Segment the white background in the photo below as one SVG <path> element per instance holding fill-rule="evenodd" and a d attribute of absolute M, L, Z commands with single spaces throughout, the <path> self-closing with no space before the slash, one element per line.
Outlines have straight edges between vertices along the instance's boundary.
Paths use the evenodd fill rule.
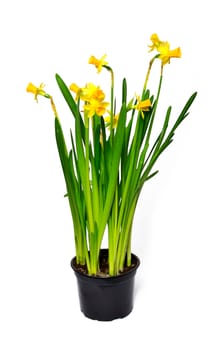
<path fill-rule="evenodd" d="M 0 242 L 0 349 L 5 350 L 36 350 L 86 348 L 90 349 L 133 348 L 152 350 L 193 350 L 217 350 L 217 266 L 216 181 L 217 177 L 216 164 L 216 20 L 215 1 L 176 1 L 172 0 L 132 1 L 67 0 L 57 1 L 13 1 L 9 0 L 0 4 L 0 121 L 0 158 L 1 162 L 0 201 L 1 205 Z M 70 266 L 70 260 L 74 254 L 72 225 L 67 201 L 63 197 L 65 189 L 54 138 L 53 117 L 48 101 L 42 98 L 37 105 L 32 96 L 24 91 L 29 80 L 36 84 L 46 83 L 47 91 L 54 96 L 61 119 L 67 124 L 71 116 L 61 97 L 55 82 L 54 75 L 57 71 L 68 84 L 75 81 L 80 85 L 95 79 L 101 83 L 108 79 L 105 72 L 98 76 L 93 67 L 86 64 L 90 55 L 100 56 L 105 53 L 116 74 L 117 96 L 123 76 L 127 76 L 130 94 L 140 93 L 149 57 L 147 47 L 150 35 L 157 32 L 162 40 L 170 40 L 172 48 L 182 46 L 183 59 L 175 59 L 165 67 L 165 76 L 159 114 L 160 121 L 169 103 L 174 106 L 173 119 L 194 90 L 199 93 L 187 119 L 176 133 L 175 141 L 162 157 L 158 164 L 161 173 L 145 186 L 139 203 L 134 226 L 133 249 L 142 261 L 136 280 L 136 295 L 134 309 L 131 315 L 124 319 L 106 323 L 88 320 L 80 313 L 75 278 Z"/>

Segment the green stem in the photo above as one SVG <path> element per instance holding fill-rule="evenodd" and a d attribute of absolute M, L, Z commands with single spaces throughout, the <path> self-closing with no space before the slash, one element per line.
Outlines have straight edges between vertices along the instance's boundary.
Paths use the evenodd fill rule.
<path fill-rule="evenodd" d="M 92 207 L 91 192 L 90 188 L 89 169 L 89 118 L 85 118 L 85 149 L 86 153 L 85 166 L 85 174 L 86 184 L 85 182 L 86 191 L 87 207 L 88 217 L 90 232 L 93 233 L 94 231 L 94 224 Z"/>
<path fill-rule="evenodd" d="M 136 205 L 136 200 L 135 202 L 131 204 L 129 209 L 127 212 L 123 221 L 123 226 L 122 224 L 120 239 L 118 248 L 117 259 L 118 270 L 121 271 L 123 270 L 126 256 L 127 254 L 128 260 L 128 264 L 129 262 L 129 247 L 131 234 L 133 221 Z"/>
<path fill-rule="evenodd" d="M 149 63 L 148 71 L 147 71 L 144 85 L 143 90 L 146 91 L 147 85 L 151 70 L 153 63 L 157 56 L 158 58 L 158 55 L 157 55 L 151 59 Z"/>
<path fill-rule="evenodd" d="M 154 105 L 152 113 L 151 119 L 147 133 L 147 136 L 146 136 L 144 148 L 142 156 L 144 162 L 148 150 L 149 148 L 149 143 L 152 130 L 155 117 L 157 109 L 160 93 L 162 84 L 163 74 L 163 65 L 161 65 L 161 71 L 159 83 L 158 87 L 157 96 Z"/>
<path fill-rule="evenodd" d="M 131 230 L 128 244 L 127 251 L 127 265 L 128 267 L 131 266 L 131 244 L 132 234 L 132 230 Z"/>
<path fill-rule="evenodd" d="M 97 270 L 95 254 L 95 240 L 93 211 L 92 204 L 91 191 L 90 182 L 89 161 L 90 156 L 89 151 L 89 118 L 86 116 L 84 116 L 85 120 L 85 151 L 86 155 L 85 162 L 85 186 L 84 191 L 86 199 L 86 203 L 88 222 L 89 239 L 90 249 L 90 260 L 91 272 L 92 274 L 96 274 Z"/>
<path fill-rule="evenodd" d="M 109 273 L 112 277 L 115 273 L 115 261 L 117 245 L 117 231 L 118 211 L 118 185 L 116 186 L 114 202 L 112 208 L 111 212 L 111 216 L 109 220 L 108 234 L 109 246 Z"/>
<path fill-rule="evenodd" d="M 136 128 L 133 141 L 130 158 L 130 162 L 127 175 L 125 184 L 124 185 L 122 197 L 119 214 L 118 217 L 117 229 L 117 233 L 119 233 L 121 228 L 122 219 L 125 211 L 126 205 L 128 201 L 128 196 L 132 179 L 132 174 L 134 170 L 136 159 L 135 154 L 137 143 L 137 136 L 139 132 L 142 129 L 139 129 L 139 123 L 137 122 Z"/>
<path fill-rule="evenodd" d="M 113 123 L 114 113 L 114 73 L 111 67 L 109 66 L 103 66 L 110 72 L 111 76 L 111 89 L 110 106 L 110 141 L 112 147 L 114 135 Z"/>
<path fill-rule="evenodd" d="M 150 134 L 151 136 L 151 134 L 154 121 L 154 120 L 156 113 L 158 103 L 161 89 L 163 76 L 163 65 L 161 65 L 161 71 L 159 83 L 158 88 L 157 95 L 154 106 L 154 109 L 151 120 L 148 132 L 147 137 L 146 139 L 149 144 Z"/>

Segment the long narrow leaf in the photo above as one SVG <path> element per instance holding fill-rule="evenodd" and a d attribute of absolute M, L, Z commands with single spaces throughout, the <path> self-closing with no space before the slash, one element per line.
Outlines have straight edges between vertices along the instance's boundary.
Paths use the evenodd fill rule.
<path fill-rule="evenodd" d="M 103 235 L 106 225 L 113 200 L 114 199 L 115 191 L 119 169 L 119 165 L 122 149 L 124 137 L 124 135 L 123 131 L 125 127 L 126 119 L 126 115 L 127 113 L 125 104 L 123 104 L 120 113 L 119 120 L 116 132 L 114 139 L 114 144 L 111 162 L 111 170 L 109 176 L 109 180 L 107 190 L 105 205 L 101 219 L 101 220 L 99 228 L 99 244 L 98 249 L 100 249 L 100 246 Z"/>
<path fill-rule="evenodd" d="M 61 77 L 57 74 L 56 75 L 56 80 L 59 87 L 70 109 L 74 117 L 77 118 L 80 116 L 80 112 L 76 103 L 70 91 L 65 83 Z M 84 138 L 85 130 L 83 121 L 81 121 L 81 132 L 83 140 L 84 140 Z"/>

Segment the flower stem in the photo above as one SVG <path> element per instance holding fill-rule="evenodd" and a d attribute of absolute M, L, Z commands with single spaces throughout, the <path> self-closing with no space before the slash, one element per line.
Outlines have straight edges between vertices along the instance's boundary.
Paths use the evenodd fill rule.
<path fill-rule="evenodd" d="M 59 119 L 57 112 L 56 107 L 53 100 L 52 96 L 50 96 L 50 100 L 52 109 L 54 113 L 55 118 Z"/>
<path fill-rule="evenodd" d="M 153 63 L 155 59 L 158 55 L 154 57 L 150 60 L 148 70 L 146 74 L 145 82 L 144 85 L 143 90 L 146 91 L 147 85 L 151 70 Z"/>
<path fill-rule="evenodd" d="M 94 224 L 93 211 L 92 204 L 91 191 L 89 173 L 89 119 L 85 114 L 85 149 L 86 153 L 85 164 L 85 186 L 84 190 L 86 199 L 86 203 L 87 211 L 89 235 L 90 253 L 90 260 L 91 272 L 92 274 L 96 274 L 97 270 L 96 261 L 95 243 Z"/>
<path fill-rule="evenodd" d="M 114 132 L 113 127 L 114 109 L 114 73 L 111 67 L 109 66 L 103 66 L 110 72 L 111 76 L 111 88 L 110 105 L 110 141 L 112 147 Z"/>

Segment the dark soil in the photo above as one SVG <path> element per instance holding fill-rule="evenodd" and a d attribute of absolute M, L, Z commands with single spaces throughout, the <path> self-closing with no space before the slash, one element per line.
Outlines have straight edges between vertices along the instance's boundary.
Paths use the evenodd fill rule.
<path fill-rule="evenodd" d="M 110 277 L 109 272 L 108 258 L 106 255 L 102 255 L 100 258 L 99 270 L 96 275 L 96 277 L 100 277 L 104 278 L 106 277 Z M 73 263 L 75 264 L 73 264 L 77 271 L 85 275 L 88 275 L 87 266 L 85 265 L 76 264 L 76 262 Z M 125 266 L 123 270 L 117 274 L 120 275 L 124 274 L 129 271 L 134 267 L 136 266 L 136 262 L 132 257 L 132 261 L 131 266 Z"/>

